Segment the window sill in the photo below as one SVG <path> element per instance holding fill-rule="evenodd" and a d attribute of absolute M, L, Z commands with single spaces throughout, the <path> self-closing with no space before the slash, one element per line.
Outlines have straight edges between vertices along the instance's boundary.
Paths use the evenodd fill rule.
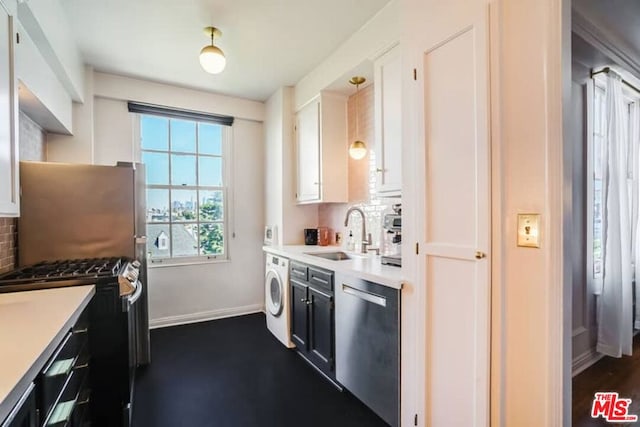
<path fill-rule="evenodd" d="M 152 261 L 151 259 L 147 259 L 147 265 L 149 269 L 161 268 L 166 267 L 180 267 L 194 265 L 208 264 L 212 264 L 229 263 L 231 260 L 228 258 L 219 258 L 215 259 L 199 258 L 189 258 L 184 260 L 174 259 L 168 259 L 158 260 Z"/>

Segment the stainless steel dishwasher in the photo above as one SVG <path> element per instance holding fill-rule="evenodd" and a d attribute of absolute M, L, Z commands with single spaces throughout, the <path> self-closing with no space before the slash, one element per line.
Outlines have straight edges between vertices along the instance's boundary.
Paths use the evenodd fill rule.
<path fill-rule="evenodd" d="M 395 289 L 338 273 L 336 273 L 335 311 L 336 361 L 336 379 L 347 389 L 393 427 L 399 426 L 400 393 L 399 389 L 400 369 L 400 291 Z"/>

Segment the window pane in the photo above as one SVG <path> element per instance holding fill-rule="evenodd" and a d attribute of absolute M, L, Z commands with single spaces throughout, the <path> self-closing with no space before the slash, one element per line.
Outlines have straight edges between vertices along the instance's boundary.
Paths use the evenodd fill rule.
<path fill-rule="evenodd" d="M 224 214 L 223 191 L 204 191 L 200 190 L 200 208 L 199 210 L 200 214 L 199 221 L 215 221 L 222 220 Z"/>
<path fill-rule="evenodd" d="M 147 189 L 147 222 L 169 222 L 169 191 L 162 189 Z"/>
<path fill-rule="evenodd" d="M 196 156 L 192 155 L 178 155 L 172 154 L 171 159 L 171 185 L 196 185 Z"/>
<path fill-rule="evenodd" d="M 199 185 L 204 186 L 223 186 L 222 171 L 222 157 L 199 157 Z"/>
<path fill-rule="evenodd" d="M 151 256 L 152 258 L 156 258 L 160 257 L 165 258 L 170 256 L 170 239 L 169 224 L 147 224 L 147 231 L 148 236 L 147 245 L 147 251 Z"/>
<path fill-rule="evenodd" d="M 200 252 L 201 255 L 219 255 L 224 253 L 224 232 L 223 225 L 219 223 L 212 223 L 208 224 L 200 224 L 200 243 L 201 241 Z"/>
<path fill-rule="evenodd" d="M 197 192 L 194 190 L 172 190 L 171 193 L 172 206 L 171 213 L 172 221 L 196 221 L 197 204 Z"/>
<path fill-rule="evenodd" d="M 198 255 L 198 237 L 197 232 L 198 228 L 196 224 L 176 224 L 171 226 L 173 239 L 172 244 L 172 251 L 173 257 L 190 256 Z"/>
<path fill-rule="evenodd" d="M 146 166 L 146 184 L 151 185 L 155 184 L 162 185 L 169 185 L 169 167 L 168 154 L 164 153 L 142 152 L 142 161 Z"/>
<path fill-rule="evenodd" d="M 203 123 L 199 123 L 198 128 L 199 136 L 198 134 L 199 153 L 205 154 L 222 155 L 222 126 L 213 124 Z"/>
<path fill-rule="evenodd" d="M 195 153 L 196 151 L 196 123 L 182 120 L 171 120 L 171 151 Z"/>
<path fill-rule="evenodd" d="M 141 118 L 141 145 L 143 149 L 162 150 L 168 150 L 168 125 L 169 121 L 168 119 L 154 116 L 149 116 L 143 115 Z"/>

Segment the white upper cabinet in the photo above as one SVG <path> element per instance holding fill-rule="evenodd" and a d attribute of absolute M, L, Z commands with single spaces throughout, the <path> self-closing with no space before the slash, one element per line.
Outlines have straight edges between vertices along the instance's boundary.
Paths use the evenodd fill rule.
<path fill-rule="evenodd" d="M 17 88 L 14 70 L 14 44 L 15 36 L 14 31 L 13 18 L 9 13 L 2 2 L 0 2 L 0 216 L 19 216 L 19 189 L 17 125 L 18 108 L 17 103 Z"/>
<path fill-rule="evenodd" d="M 397 45 L 374 62 L 375 132 L 376 176 L 376 187 L 379 195 L 385 197 L 400 197 L 402 187 L 401 158 L 402 131 L 401 102 L 401 64 L 400 49 Z"/>
<path fill-rule="evenodd" d="M 296 198 L 299 203 L 348 202 L 348 174 L 346 114 L 346 98 L 341 95 L 323 92 L 308 103 L 296 114 L 296 148 L 297 170 L 297 191 Z"/>

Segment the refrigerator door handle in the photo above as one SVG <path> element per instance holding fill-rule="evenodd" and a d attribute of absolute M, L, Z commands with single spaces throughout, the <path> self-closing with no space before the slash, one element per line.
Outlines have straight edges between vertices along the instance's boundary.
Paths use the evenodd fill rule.
<path fill-rule="evenodd" d="M 135 243 L 138 244 L 142 245 L 142 244 L 146 245 L 147 241 L 147 236 L 135 236 Z"/>

